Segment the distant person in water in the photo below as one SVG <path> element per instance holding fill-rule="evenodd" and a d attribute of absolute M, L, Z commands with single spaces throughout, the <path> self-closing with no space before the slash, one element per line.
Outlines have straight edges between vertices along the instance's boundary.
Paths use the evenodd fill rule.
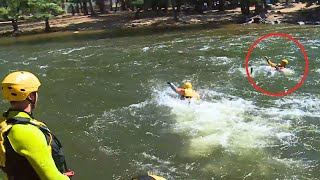
<path fill-rule="evenodd" d="M 189 99 L 200 99 L 200 95 L 194 90 L 192 88 L 192 84 L 189 82 L 185 82 L 183 88 L 178 88 L 171 82 L 167 82 L 168 85 L 169 83 L 169 85 L 176 93 L 180 95 L 180 99 L 182 100 Z"/>
<path fill-rule="evenodd" d="M 269 65 L 272 67 L 274 67 L 278 70 L 280 70 L 285 69 L 288 64 L 288 60 L 284 59 L 283 58 L 279 64 L 277 64 L 273 63 L 268 57 L 264 56 L 264 57 Z"/>

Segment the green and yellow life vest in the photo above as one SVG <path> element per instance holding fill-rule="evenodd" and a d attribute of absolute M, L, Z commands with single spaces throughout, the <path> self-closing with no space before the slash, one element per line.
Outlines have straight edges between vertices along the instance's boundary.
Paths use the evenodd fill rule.
<path fill-rule="evenodd" d="M 19 154 L 14 150 L 12 145 L 7 137 L 11 129 L 16 125 L 31 125 L 37 127 L 44 135 L 46 139 L 48 145 L 47 147 L 51 153 L 53 159 L 58 170 L 62 173 L 68 171 L 66 164 L 65 158 L 62 151 L 62 146 L 58 139 L 54 136 L 44 123 L 36 120 L 31 117 L 28 113 L 19 111 L 7 111 L 0 119 L 0 167 L 6 174 L 9 180 L 40 180 L 39 176 L 28 161 L 27 158 Z"/>
<path fill-rule="evenodd" d="M 184 97 L 187 98 L 192 98 L 194 94 L 193 95 L 193 90 L 191 89 L 184 89 Z"/>

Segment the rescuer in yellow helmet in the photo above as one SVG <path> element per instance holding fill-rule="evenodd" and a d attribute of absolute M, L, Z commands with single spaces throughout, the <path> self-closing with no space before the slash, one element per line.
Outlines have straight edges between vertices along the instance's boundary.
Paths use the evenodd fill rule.
<path fill-rule="evenodd" d="M 174 91 L 180 95 L 180 98 L 184 100 L 185 99 L 200 99 L 200 95 L 194 90 L 192 88 L 192 84 L 189 82 L 185 82 L 183 86 L 183 88 L 178 88 L 171 82 L 167 82 L 168 85 L 169 83 L 169 85 Z"/>
<path fill-rule="evenodd" d="M 278 70 L 282 70 L 282 69 L 286 68 L 286 67 L 288 64 L 289 63 L 287 59 L 282 59 L 280 63 L 278 64 L 273 63 L 268 57 L 264 56 L 264 57 L 269 65 L 272 67 L 274 67 Z"/>
<path fill-rule="evenodd" d="M 0 120 L 0 167 L 6 175 L 8 180 L 38 180 L 42 179 L 51 180 L 69 180 L 68 176 L 72 176 L 74 172 L 66 172 L 68 171 L 60 142 L 58 140 L 51 132 L 44 123 L 34 119 L 32 113 L 37 104 L 38 98 L 38 89 L 41 84 L 38 78 L 32 73 L 25 71 L 17 71 L 7 75 L 1 83 L 2 95 L 4 99 L 10 102 L 10 107 L 8 111 L 4 113 Z"/>

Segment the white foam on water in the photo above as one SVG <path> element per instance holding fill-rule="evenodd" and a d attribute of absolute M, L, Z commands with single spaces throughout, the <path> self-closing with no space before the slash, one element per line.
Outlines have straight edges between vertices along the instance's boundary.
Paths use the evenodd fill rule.
<path fill-rule="evenodd" d="M 211 57 L 199 56 L 197 60 L 195 61 L 200 61 L 204 63 L 206 63 L 206 65 L 226 65 L 231 63 L 234 62 L 235 59 L 234 58 L 230 58 L 225 56 Z"/>
<path fill-rule="evenodd" d="M 181 43 L 185 41 L 186 40 L 178 38 L 170 42 L 173 44 L 177 43 Z"/>
<path fill-rule="evenodd" d="M 97 45 L 99 46 L 86 46 L 74 48 L 68 48 L 53 50 L 49 51 L 48 54 L 62 54 L 66 55 L 76 51 L 80 51 L 90 48 L 97 48 L 102 46 Z"/>
<path fill-rule="evenodd" d="M 270 66 L 253 66 L 249 67 L 249 72 L 250 72 L 252 67 L 253 70 L 251 76 L 254 77 L 258 75 L 262 75 L 270 77 L 280 76 L 284 75 L 285 76 L 291 76 L 295 74 L 294 70 L 292 69 L 287 68 L 282 70 L 281 72 L 276 70 L 276 69 Z M 238 69 L 241 70 L 243 69 Z"/>
<path fill-rule="evenodd" d="M 309 168 L 312 163 L 298 158 L 283 158 L 274 155 L 266 149 L 271 148 L 278 148 L 289 147 L 297 143 L 298 139 L 295 134 L 293 121 L 301 118 L 305 116 L 312 116 L 313 113 L 320 108 L 320 99 L 313 97 L 300 102 L 299 98 L 274 101 L 275 106 L 267 109 L 263 107 L 259 107 L 252 101 L 207 89 L 200 90 L 203 96 L 204 94 L 207 98 L 200 101 L 188 102 L 179 100 L 176 93 L 169 88 L 157 87 L 152 88 L 152 99 L 139 103 L 117 109 L 110 110 L 102 114 L 101 118 L 98 118 L 90 128 L 91 132 L 102 132 L 106 131 L 111 127 L 126 127 L 130 124 L 136 124 L 139 129 L 139 122 L 135 123 L 131 120 L 126 118 L 122 118 L 124 113 L 144 119 L 139 112 L 155 104 L 161 108 L 162 106 L 169 107 L 171 116 L 170 120 L 162 119 L 159 121 L 170 121 L 171 128 L 164 130 L 178 135 L 184 139 L 184 148 L 179 156 L 186 156 L 189 158 L 210 158 L 215 157 L 215 152 L 222 151 L 222 156 L 218 162 L 214 161 L 201 164 L 201 170 L 208 172 L 214 172 L 220 174 L 229 174 L 234 164 L 234 168 L 238 167 L 237 163 L 244 163 L 244 165 L 257 165 L 257 171 L 252 174 L 253 178 L 256 173 L 264 173 L 269 174 L 270 167 L 274 165 L 278 167 L 283 165 L 290 169 L 297 168 Z M 144 171 L 153 170 L 166 177 L 173 177 L 177 178 L 176 174 L 182 175 L 188 172 L 188 168 L 195 168 L 193 165 L 184 167 L 173 163 L 170 157 L 160 157 L 150 152 L 146 152 L 137 156 L 141 158 L 135 158 L 131 160 L 131 164 L 139 169 Z M 118 151 L 101 146 L 100 151 L 117 155 Z M 157 134 L 147 131 L 146 134 L 157 138 L 161 138 Z M 283 107 L 288 105 L 292 106 L 285 109 L 286 114 Z M 251 176 L 249 171 L 246 175 Z M 319 113 L 313 116 L 319 116 Z M 296 167 L 292 165 L 296 163 Z"/>
<path fill-rule="evenodd" d="M 151 102 L 148 101 L 144 101 L 136 104 L 132 104 L 127 107 L 123 107 L 115 109 L 111 109 L 107 111 L 104 111 L 100 118 L 99 118 L 93 122 L 93 125 L 89 127 L 90 130 L 95 131 L 102 131 L 109 128 L 109 126 L 114 125 L 125 127 L 129 124 L 131 124 L 133 123 L 129 121 L 131 120 L 126 118 L 122 116 L 120 116 L 124 113 L 128 113 L 133 116 L 139 116 L 139 114 L 137 112 L 138 109 L 142 109 Z"/>
<path fill-rule="evenodd" d="M 212 47 L 208 45 L 204 45 L 203 47 L 198 50 L 202 51 L 206 51 L 210 49 Z"/>
<path fill-rule="evenodd" d="M 308 44 L 312 47 L 310 48 L 316 48 L 320 47 L 320 40 L 316 39 L 310 39 L 306 41 L 306 44 Z"/>
<path fill-rule="evenodd" d="M 131 160 L 130 164 L 135 167 L 141 171 L 147 172 L 151 174 L 155 174 L 159 176 L 165 177 L 168 179 L 172 179 L 173 177 L 169 174 L 173 174 L 177 172 L 177 169 L 174 164 L 169 160 L 162 159 L 158 157 L 147 152 L 143 152 L 139 154 L 135 154 L 139 156 L 139 157 L 140 158 Z M 150 163 L 145 163 L 148 162 Z"/>
<path fill-rule="evenodd" d="M 82 47 L 78 48 L 68 48 L 61 50 L 60 49 L 61 54 L 65 54 L 63 55 L 69 54 L 75 51 L 80 51 L 85 49 L 88 47 Z"/>
<path fill-rule="evenodd" d="M 157 50 L 161 49 L 165 49 L 165 50 L 171 46 L 169 41 L 168 43 L 167 41 L 167 45 L 163 43 L 159 43 L 153 44 L 149 46 L 146 46 L 141 49 L 142 52 L 146 52 L 150 51 L 155 52 Z"/>
<path fill-rule="evenodd" d="M 318 73 L 320 73 L 320 68 L 318 68 L 314 70 L 311 70 L 311 72 L 314 71 Z"/>
<path fill-rule="evenodd" d="M 26 66 L 30 65 L 30 62 L 26 61 L 20 61 L 16 62 L 12 62 L 17 65 L 21 65 L 21 64 Z"/>
<path fill-rule="evenodd" d="M 108 155 L 119 155 L 121 151 L 119 150 L 121 149 L 113 149 L 109 146 L 100 146 L 99 149 L 102 153 L 103 152 Z"/>
<path fill-rule="evenodd" d="M 9 62 L 8 61 L 4 59 L 1 59 L 0 57 L 0 64 L 4 64 Z"/>
<path fill-rule="evenodd" d="M 169 47 L 168 46 L 163 44 L 159 44 L 159 45 L 154 46 L 154 49 L 161 49 Z"/>
<path fill-rule="evenodd" d="M 204 101 L 189 104 L 176 98 L 172 97 L 171 89 L 168 89 L 162 93 L 158 94 L 156 101 L 161 105 L 167 106 L 172 108 L 171 112 L 174 117 L 176 122 L 172 130 L 173 132 L 189 137 L 189 145 L 186 151 L 189 156 L 205 156 L 212 153 L 212 150 L 216 148 L 221 148 L 238 154 L 243 149 L 251 149 L 272 146 L 273 142 L 269 139 L 279 139 L 279 137 L 283 137 L 283 132 L 264 121 L 264 117 L 257 115 L 250 115 L 250 113 L 257 111 L 261 114 L 259 108 L 254 105 L 253 102 L 238 98 L 233 97 L 231 98 L 224 97 L 214 102 Z M 293 135 L 289 132 L 286 132 L 288 136 Z M 282 136 L 279 135 L 280 132 Z"/>
<path fill-rule="evenodd" d="M 242 75 L 243 76 L 247 76 L 246 71 L 246 69 L 242 67 L 233 66 L 232 65 L 228 71 L 228 74 L 233 74 L 237 73 L 238 75 L 238 73 Z M 250 73 L 250 69 L 249 67 L 249 71 Z M 255 75 L 254 73 L 253 75 Z"/>
<path fill-rule="evenodd" d="M 283 69 L 282 72 L 285 76 L 290 76 L 294 74 L 295 73 L 293 69 L 285 68 L 287 69 Z"/>
<path fill-rule="evenodd" d="M 310 95 L 298 96 L 297 96 L 293 98 L 288 97 L 283 99 L 274 101 L 276 107 L 274 110 L 279 109 L 277 110 L 286 109 L 290 109 L 290 111 L 286 111 L 286 113 L 280 113 L 279 115 L 285 116 L 294 115 L 297 117 L 301 117 L 305 116 L 312 117 L 320 117 L 320 110 L 319 112 L 320 106 L 320 99 L 317 95 Z"/>
<path fill-rule="evenodd" d="M 37 57 L 29 57 L 28 60 L 33 61 L 37 60 L 39 58 Z"/>
<path fill-rule="evenodd" d="M 263 107 L 256 106 L 254 102 L 237 97 L 225 95 L 225 94 L 206 89 L 201 91 L 208 96 L 220 96 L 216 98 L 209 97 L 211 101 L 204 99 L 196 103 L 189 103 L 179 100 L 174 92 L 169 87 L 154 95 L 156 103 L 161 106 L 171 107 L 171 114 L 174 119 L 173 125 L 170 131 L 183 137 L 185 148 L 181 155 L 193 158 L 199 158 L 204 157 L 211 158 L 215 157 L 215 152 L 222 152 L 222 154 L 230 154 L 220 157 L 218 157 L 219 161 L 210 162 L 202 164 L 202 170 L 212 172 L 224 174 L 228 174 L 235 163 L 244 163 L 241 161 L 248 161 L 257 165 L 258 172 L 268 174 L 270 169 L 274 164 L 278 167 L 283 166 L 293 171 L 297 168 L 311 167 L 312 162 L 299 158 L 281 158 L 272 154 L 266 149 L 273 148 L 281 148 L 290 147 L 297 143 L 299 139 L 295 133 L 296 121 L 306 116 L 314 117 L 318 117 L 320 113 L 311 114 L 320 108 L 320 99 L 313 98 L 313 101 L 309 103 L 307 100 L 301 102 L 297 99 L 291 100 L 295 103 L 299 104 L 300 108 L 293 108 L 289 107 L 285 109 L 281 106 L 291 102 L 286 100 L 286 102 L 278 101 L 274 102 L 279 105 L 267 109 Z M 305 109 L 301 108 L 305 103 Z M 291 166 L 296 163 L 296 167 Z"/>
<path fill-rule="evenodd" d="M 150 50 L 150 47 L 146 47 L 142 48 L 143 53 L 144 52 L 148 52 L 146 51 Z"/>

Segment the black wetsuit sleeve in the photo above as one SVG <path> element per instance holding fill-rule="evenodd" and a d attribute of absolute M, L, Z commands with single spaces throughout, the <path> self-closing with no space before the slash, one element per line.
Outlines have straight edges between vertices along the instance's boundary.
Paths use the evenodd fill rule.
<path fill-rule="evenodd" d="M 183 93 L 182 95 L 180 91 L 178 91 L 178 89 L 173 83 L 169 82 L 168 83 L 172 90 L 179 94 L 179 95 L 183 96 Z"/>

